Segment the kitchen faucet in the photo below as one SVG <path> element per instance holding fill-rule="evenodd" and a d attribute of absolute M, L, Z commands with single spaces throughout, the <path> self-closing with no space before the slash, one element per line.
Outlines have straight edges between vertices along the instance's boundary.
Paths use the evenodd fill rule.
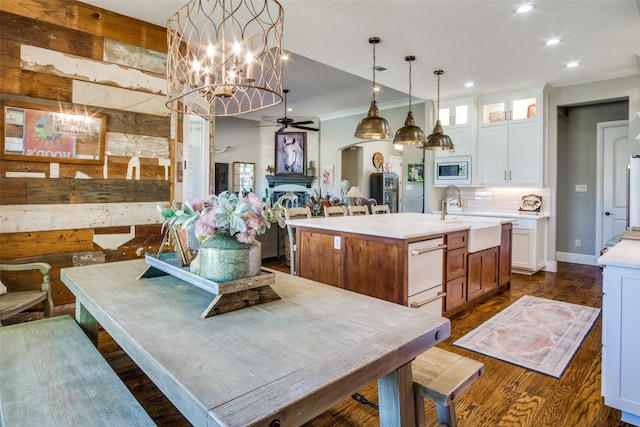
<path fill-rule="evenodd" d="M 443 193 L 443 197 L 441 201 L 441 220 L 444 221 L 446 217 L 447 213 L 447 206 L 448 202 L 457 199 L 457 206 L 462 208 L 462 201 L 459 188 L 454 185 L 448 185 Z M 457 197 L 447 198 L 448 196 L 449 190 L 455 190 L 457 193 Z"/>

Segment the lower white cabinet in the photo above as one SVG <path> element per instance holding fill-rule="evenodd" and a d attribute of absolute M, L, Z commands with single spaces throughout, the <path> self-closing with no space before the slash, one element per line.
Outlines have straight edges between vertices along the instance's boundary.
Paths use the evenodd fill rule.
<path fill-rule="evenodd" d="M 547 218 L 519 218 L 513 223 L 512 236 L 512 271 L 516 273 L 527 274 L 533 274 L 545 267 L 545 245 Z"/>
<path fill-rule="evenodd" d="M 640 322 L 640 266 L 629 268 L 606 264 L 603 275 L 603 310 L 602 345 L 602 392 L 607 406 L 613 407 L 622 411 L 622 420 L 640 427 L 640 365 L 638 357 L 640 353 L 640 335 L 637 330 Z"/>

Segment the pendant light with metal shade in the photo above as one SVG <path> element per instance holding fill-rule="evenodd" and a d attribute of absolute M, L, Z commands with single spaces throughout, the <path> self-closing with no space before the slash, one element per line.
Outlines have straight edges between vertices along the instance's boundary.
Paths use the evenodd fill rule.
<path fill-rule="evenodd" d="M 427 137 L 427 141 L 421 148 L 428 150 L 453 150 L 454 146 L 451 138 L 447 135 L 445 135 L 440 121 L 438 116 L 438 118 L 432 134 Z M 434 74 L 438 76 L 437 108 L 437 114 L 439 117 L 440 80 L 440 76 L 445 72 L 442 70 L 435 70 Z"/>
<path fill-rule="evenodd" d="M 375 62 L 375 46 L 382 40 L 378 37 L 369 37 L 369 42 L 373 47 L 373 88 L 372 86 L 373 97 L 370 108 L 366 117 L 361 120 L 358 125 L 354 134 L 355 137 L 361 139 L 386 139 L 392 136 L 387 120 L 379 116 L 379 111 L 375 99 L 375 87 L 376 89 L 375 78 L 376 65 Z"/>
<path fill-rule="evenodd" d="M 403 145 L 419 145 L 423 146 L 427 143 L 427 139 L 422 129 L 415 125 L 415 121 L 411 109 L 411 102 L 412 98 L 411 93 L 411 63 L 416 59 L 415 56 L 406 56 L 405 59 L 409 64 L 409 109 L 407 117 L 405 121 L 404 127 L 400 128 L 396 133 L 393 142 L 394 144 Z"/>

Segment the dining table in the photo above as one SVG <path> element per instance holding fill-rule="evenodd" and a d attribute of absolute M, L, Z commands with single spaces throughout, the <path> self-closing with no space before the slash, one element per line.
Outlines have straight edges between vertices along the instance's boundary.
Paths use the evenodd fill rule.
<path fill-rule="evenodd" d="M 99 324 L 159 388 L 191 424 L 198 426 L 300 426 L 363 388 L 377 381 L 380 426 L 415 426 L 414 399 L 410 363 L 415 357 L 450 336 L 450 323 L 448 319 L 415 308 L 411 308 L 280 272 L 264 269 L 275 274 L 275 283 L 271 285 L 281 299 L 205 318 L 200 316 L 216 295 L 171 275 L 143 278 L 142 273 L 149 267 L 144 259 L 62 268 L 60 278 L 76 297 L 76 320 L 97 346 Z"/>

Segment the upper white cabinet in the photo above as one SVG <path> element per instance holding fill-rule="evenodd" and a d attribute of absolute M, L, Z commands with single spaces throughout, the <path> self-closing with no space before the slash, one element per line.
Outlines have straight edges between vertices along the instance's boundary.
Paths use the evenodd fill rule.
<path fill-rule="evenodd" d="M 442 157 L 466 155 L 472 155 L 473 143 L 473 124 L 476 113 L 475 104 L 473 97 L 465 97 L 440 101 L 439 118 L 443 127 L 444 133 L 452 139 L 454 146 L 454 150 L 448 151 L 435 151 L 435 157 Z"/>
<path fill-rule="evenodd" d="M 540 88 L 529 91 L 483 97 L 479 102 L 479 131 L 477 165 L 479 173 L 479 184 L 483 186 L 543 186 L 543 133 L 544 122 L 541 118 L 543 109 L 544 89 Z"/>

